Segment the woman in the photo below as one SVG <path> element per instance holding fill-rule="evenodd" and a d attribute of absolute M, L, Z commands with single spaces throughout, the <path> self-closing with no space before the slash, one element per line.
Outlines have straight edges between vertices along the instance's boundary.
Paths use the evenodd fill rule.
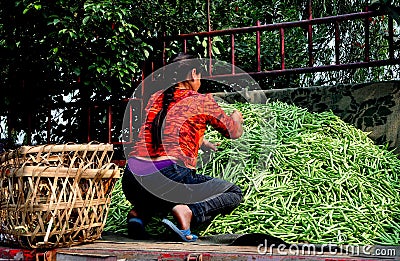
<path fill-rule="evenodd" d="M 217 146 L 203 139 L 207 125 L 210 125 L 227 138 L 236 139 L 242 135 L 243 131 L 242 127 L 243 119 L 242 114 L 238 111 L 234 111 L 229 117 L 218 105 L 210 94 L 206 95 L 198 93 L 201 83 L 201 68 L 191 56 L 184 54 L 180 54 L 172 61 L 175 69 L 175 75 L 184 76 L 177 83 L 163 91 L 159 91 L 151 96 L 146 107 L 147 118 L 140 129 L 138 139 L 129 155 L 128 162 L 122 180 L 123 192 L 134 207 L 128 214 L 128 230 L 129 236 L 138 239 L 147 237 L 144 226 L 153 215 L 172 213 L 177 225 L 167 219 L 163 219 L 163 223 L 175 233 L 181 240 L 191 242 L 197 239 L 196 235 L 191 234 L 190 227 L 209 221 L 218 214 L 228 213 L 238 206 L 242 199 L 242 193 L 239 187 L 224 180 L 196 174 L 196 162 L 200 146 L 205 146 L 215 150 Z"/>

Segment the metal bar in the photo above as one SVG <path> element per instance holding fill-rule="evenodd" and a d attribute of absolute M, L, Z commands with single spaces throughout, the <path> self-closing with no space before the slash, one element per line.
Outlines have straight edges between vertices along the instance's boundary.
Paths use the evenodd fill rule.
<path fill-rule="evenodd" d="M 231 73 L 234 74 L 235 74 L 235 39 L 234 34 L 231 34 Z"/>
<path fill-rule="evenodd" d="M 187 39 L 184 39 L 183 42 L 183 52 L 186 53 L 187 53 Z"/>
<path fill-rule="evenodd" d="M 208 35 L 208 45 L 209 63 L 209 75 L 212 75 L 212 42 L 211 35 Z M 210 0 L 207 0 L 207 23 L 208 32 L 210 32 L 212 31 L 211 27 L 210 10 Z"/>
<path fill-rule="evenodd" d="M 48 113 L 47 118 L 48 116 L 47 125 L 47 143 L 50 144 L 51 142 L 51 117 L 52 119 L 51 111 L 51 107 L 49 103 L 48 108 Z"/>
<path fill-rule="evenodd" d="M 210 11 L 210 0 L 207 0 L 207 26 L 209 33 L 211 30 L 211 26 Z"/>
<path fill-rule="evenodd" d="M 258 29 L 256 32 L 256 44 L 257 66 L 257 71 L 260 72 L 261 70 L 261 51 L 260 36 L 260 32 Z M 258 20 L 256 24 L 258 28 L 259 26 L 260 28 L 260 21 Z"/>
<path fill-rule="evenodd" d="M 340 34 L 339 21 L 336 21 L 335 24 L 335 62 L 337 65 L 340 64 Z"/>
<path fill-rule="evenodd" d="M 304 20 L 292 22 L 286 22 L 273 24 L 269 24 L 257 26 L 253 26 L 247 27 L 219 30 L 191 33 L 185 34 L 181 34 L 174 36 L 169 36 L 165 38 L 169 40 L 174 39 L 189 38 L 193 38 L 196 36 L 203 37 L 212 36 L 233 34 L 240 33 L 249 33 L 259 31 L 277 30 L 281 28 L 306 27 L 304 26 L 332 23 L 345 20 L 347 21 L 366 18 L 367 17 L 377 16 L 380 15 L 384 15 L 385 13 L 381 11 L 368 11 L 364 12 L 360 12 L 335 16 L 331 16 L 319 18 L 314 18 L 311 20 Z"/>
<path fill-rule="evenodd" d="M 27 111 L 26 118 L 24 119 L 25 114 L 25 110 L 24 109 L 22 115 L 23 119 L 27 121 L 27 129 L 25 130 L 27 135 L 27 144 L 30 145 L 31 143 L 31 135 L 32 131 L 31 120 L 32 114 L 31 116 L 31 111 Z M 23 91 L 26 92 L 26 90 L 25 79 L 22 79 L 21 82 L 21 86 Z"/>
<path fill-rule="evenodd" d="M 143 101 L 145 93 L 145 75 L 143 71 L 142 76 L 141 90 L 140 105 L 140 113 L 138 115 L 140 121 L 142 124 L 142 120 L 144 119 L 145 114 L 144 110 L 144 106 Z M 132 128 L 133 125 L 129 126 Z"/>
<path fill-rule="evenodd" d="M 227 74 L 214 75 L 211 77 L 204 77 L 207 78 L 218 78 L 235 77 L 239 77 L 247 74 L 253 76 L 260 76 L 281 75 L 299 73 L 325 72 L 326 71 L 334 71 L 347 69 L 364 68 L 380 66 L 389 65 L 395 65 L 400 63 L 400 59 L 392 59 L 390 60 L 377 60 L 366 62 L 357 62 L 348 64 L 330 65 L 309 67 L 299 68 L 280 70 L 276 70 L 256 72 L 240 73 L 236 73 L 235 75 Z"/>
<path fill-rule="evenodd" d="M 88 112 L 87 117 L 88 120 L 87 125 L 88 130 L 87 135 L 87 141 L 89 142 L 91 141 L 91 137 L 90 133 L 91 129 L 91 123 L 90 125 L 91 119 L 91 107 L 88 107 L 87 114 Z"/>
<path fill-rule="evenodd" d="M 309 63 L 309 67 L 312 67 L 314 63 L 313 50 L 313 30 L 312 25 L 310 22 L 308 25 L 308 45 Z M 309 0 L 308 5 L 308 20 L 311 21 L 313 20 L 312 15 L 312 0 Z"/>
<path fill-rule="evenodd" d="M 27 117 L 28 123 L 27 140 L 27 144 L 30 145 L 32 144 L 32 139 L 31 141 L 32 137 L 32 113 L 33 112 L 29 111 Z"/>
<path fill-rule="evenodd" d="M 212 45 L 211 36 L 208 36 L 208 45 L 209 61 L 209 75 L 212 75 L 212 68 L 213 70 L 212 65 Z"/>
<path fill-rule="evenodd" d="M 112 141 L 112 107 L 110 104 L 108 107 L 108 135 L 108 142 L 111 143 Z"/>
<path fill-rule="evenodd" d="M 140 97 L 137 97 L 142 99 L 144 98 L 145 90 L 145 80 L 146 78 L 145 73 L 145 69 L 143 69 L 142 72 L 142 77 L 140 93 Z"/>
<path fill-rule="evenodd" d="M 153 82 L 155 80 L 154 73 L 154 67 L 155 69 L 154 65 L 154 61 L 151 61 L 151 78 Z"/>
<path fill-rule="evenodd" d="M 163 41 L 163 45 L 162 58 L 163 66 L 166 65 L 166 40 Z M 165 40 L 166 38 L 166 34 L 164 31 L 163 36 Z"/>
<path fill-rule="evenodd" d="M 364 20 L 365 26 L 365 44 L 364 42 L 365 48 L 364 61 L 370 61 L 370 53 L 369 32 L 369 28 L 370 24 L 369 19 L 367 16 Z M 368 7 L 366 7 L 366 11 L 368 11 Z"/>
<path fill-rule="evenodd" d="M 8 134 L 7 138 L 10 139 L 11 139 L 12 135 L 11 129 L 13 129 L 12 123 L 11 120 L 11 112 L 10 108 L 7 112 L 7 118 L 6 122 L 7 130 L 7 136 Z"/>
<path fill-rule="evenodd" d="M 133 110 L 132 104 L 133 103 L 129 102 L 129 141 L 127 142 L 132 142 L 133 140 L 133 113 L 132 109 Z"/>
<path fill-rule="evenodd" d="M 285 68 L 285 41 L 284 32 L 284 28 L 281 28 L 280 31 L 280 48 L 281 64 L 281 69 L 284 70 Z"/>
<path fill-rule="evenodd" d="M 7 111 L 6 117 L 6 121 L 7 135 L 6 137 L 9 138 L 11 137 L 11 111 L 9 108 Z"/>
<path fill-rule="evenodd" d="M 400 57 L 395 59 L 388 59 L 378 60 L 366 62 L 360 62 L 348 64 L 327 65 L 323 66 L 314 66 L 310 68 L 306 67 L 303 72 L 303 68 L 297 68 L 281 70 L 273 70 L 265 72 L 256 73 L 257 75 L 261 75 L 264 73 L 265 75 L 284 74 L 286 70 L 288 74 L 289 73 L 293 73 L 314 72 L 326 71 L 346 69 L 353 68 L 364 68 L 369 67 L 380 66 L 393 65 L 400 64 Z M 60 105 L 56 104 L 52 105 L 54 109 L 61 108 L 69 108 L 80 107 L 84 105 L 80 102 L 72 102 Z M 205 74 L 204 78 L 212 78 L 225 77 L 228 75 L 226 74 L 222 75 L 214 75 L 210 77 Z M 104 105 L 108 105 L 110 101 L 105 101 L 98 103 Z M 239 76 L 243 75 L 236 72 L 235 71 L 235 75 L 228 74 L 234 76 Z M 142 95 L 144 89 L 143 87 L 141 92 L 137 92 L 139 96 Z M 122 99 L 122 102 L 127 102 L 131 99 L 125 98 L 127 99 Z M 11 121 L 11 116 L 8 116 L 6 120 Z M 141 100 L 140 96 L 133 99 Z M 11 126 L 9 121 L 6 126 Z M 247 74 L 253 74 L 255 73 L 249 72 Z M 144 83 L 142 80 L 142 86 Z"/>

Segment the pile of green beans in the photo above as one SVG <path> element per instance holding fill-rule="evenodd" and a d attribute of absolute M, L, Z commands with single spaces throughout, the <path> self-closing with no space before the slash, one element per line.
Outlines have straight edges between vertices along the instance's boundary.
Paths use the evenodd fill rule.
<path fill-rule="evenodd" d="M 116 182 L 112 192 L 110 206 L 109 211 L 104 229 L 106 231 L 111 231 L 117 233 L 127 233 L 127 215 L 129 211 L 130 211 L 132 207 L 130 203 L 126 199 L 124 194 L 122 188 L 121 178 Z M 123 169 L 120 169 L 121 174 L 124 172 Z"/>
<path fill-rule="evenodd" d="M 244 195 L 243 202 L 230 214 L 217 216 L 208 227 L 196 232 L 202 235 L 233 233 L 266 233 L 280 238 L 289 243 L 342 244 L 355 244 L 366 245 L 375 244 L 400 245 L 400 161 L 396 155 L 383 146 L 375 145 L 366 133 L 344 122 L 331 112 L 311 113 L 304 109 L 281 102 L 273 102 L 265 104 L 240 103 L 232 104 L 220 103 L 228 114 L 238 108 L 244 115 L 244 135 L 235 141 L 221 137 L 218 132 L 210 129 L 206 132 L 206 138 L 211 141 L 220 143 L 219 150 L 215 152 L 200 151 L 198 173 L 222 178 L 233 182 L 242 188 Z M 124 197 L 118 180 L 113 192 L 109 215 L 105 227 L 106 231 L 126 232 L 126 215 L 131 206 Z M 160 224 L 149 224 L 150 233 L 158 233 Z"/>
<path fill-rule="evenodd" d="M 231 213 L 224 216 L 217 216 L 201 235 L 232 233 L 266 233 L 280 238 L 290 243 L 341 244 L 375 244 L 396 245 L 400 244 L 400 161 L 397 156 L 382 146 L 378 146 L 362 131 L 344 122 L 331 112 L 311 113 L 304 109 L 281 102 L 265 104 L 221 104 L 226 110 L 239 109 L 244 113 L 244 135 L 211 157 L 211 161 L 203 165 L 202 173 L 206 175 L 219 176 L 238 184 L 244 191 L 244 201 Z M 206 133 L 206 138 L 218 142 L 227 142 L 212 131 Z"/>

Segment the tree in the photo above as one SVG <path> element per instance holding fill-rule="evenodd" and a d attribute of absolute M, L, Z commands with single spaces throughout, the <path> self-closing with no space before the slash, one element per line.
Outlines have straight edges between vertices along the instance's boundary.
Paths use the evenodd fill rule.
<path fill-rule="evenodd" d="M 38 0 L 5 0 L 0 3 L 0 89 L 2 93 L 0 107 L 1 122 L 7 118 L 7 134 L 0 138 L 25 134 L 24 143 L 32 139 L 38 143 L 44 143 L 48 140 L 47 130 L 51 127 L 51 141 L 56 142 L 72 141 L 83 142 L 87 140 L 88 133 L 92 132 L 94 138 L 105 139 L 105 131 L 100 128 L 88 129 L 87 123 L 88 110 L 94 110 L 94 103 L 113 104 L 120 103 L 122 99 L 130 96 L 141 79 L 142 69 L 147 59 L 158 60 L 162 55 L 162 35 L 207 31 L 207 0 L 143 0 L 131 1 L 99 0 L 56 0 L 52 1 Z M 275 0 L 267 1 L 245 0 L 210 0 L 211 30 L 255 25 L 258 20 L 263 24 L 307 19 L 308 0 Z M 311 75 L 291 75 L 287 77 L 274 77 L 262 79 L 264 88 L 275 86 L 304 86 L 330 83 L 337 79 L 346 82 L 380 79 L 382 70 L 394 71 L 392 68 L 378 68 L 370 71 L 361 70 L 329 73 L 315 77 Z M 313 17 L 319 17 L 361 11 L 367 3 L 361 0 L 349 1 L 334 0 L 332 4 L 325 1 L 313 1 Z M 306 54 L 307 43 L 303 29 L 287 31 L 287 53 L 297 53 L 287 57 L 287 65 L 302 66 L 307 59 Z M 238 36 L 236 49 L 238 66 L 245 70 L 252 70 L 255 65 L 254 35 Z M 363 30 L 362 24 L 347 24 L 342 27 L 341 33 L 346 55 L 342 61 L 346 61 L 362 53 L 361 34 L 352 34 L 351 29 Z M 263 69 L 278 67 L 277 39 L 273 33 L 263 33 L 262 38 L 262 59 Z M 322 63 L 330 60 L 333 54 L 326 36 L 333 28 L 316 27 L 314 33 L 315 59 Z M 229 62 L 229 39 L 216 36 L 213 40 L 213 57 Z M 378 19 L 371 22 L 372 37 L 377 45 L 385 45 L 386 22 Z M 208 57 L 205 39 L 197 38 L 189 44 L 191 51 L 202 57 Z M 167 45 L 167 58 L 183 49 L 180 43 L 173 41 Z M 95 123 L 105 124 L 106 114 L 105 109 L 97 109 Z M 49 114 L 60 115 L 48 126 L 46 121 Z M 32 137 L 27 137 L 27 127 L 33 130 Z M 374 56 L 379 57 L 387 55 L 377 52 Z M 390 6 L 398 4 L 396 0 Z"/>

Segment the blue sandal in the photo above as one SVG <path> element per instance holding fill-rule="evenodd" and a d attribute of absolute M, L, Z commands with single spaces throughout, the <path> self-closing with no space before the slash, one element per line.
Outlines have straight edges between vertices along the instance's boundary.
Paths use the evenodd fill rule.
<path fill-rule="evenodd" d="M 127 220 L 128 226 L 128 236 L 133 239 L 146 239 L 149 237 L 145 229 L 143 221 L 140 218 L 134 217 L 130 218 L 128 218 L 128 222 Z"/>
<path fill-rule="evenodd" d="M 165 218 L 162 221 L 167 227 L 168 228 L 172 230 L 182 241 L 189 242 L 193 242 L 197 240 L 198 238 L 196 235 L 192 234 L 191 233 L 190 229 L 185 230 L 181 230 L 174 224 L 169 220 Z M 187 238 L 187 236 L 192 236 L 191 240 Z"/>

